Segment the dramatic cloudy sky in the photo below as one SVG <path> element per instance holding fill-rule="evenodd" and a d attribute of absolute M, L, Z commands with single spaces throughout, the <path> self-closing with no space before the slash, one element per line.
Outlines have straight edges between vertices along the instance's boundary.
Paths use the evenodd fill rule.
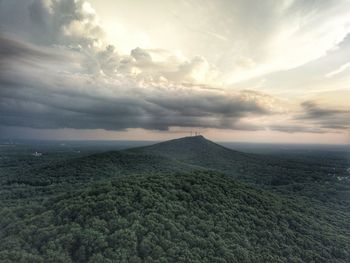
<path fill-rule="evenodd" d="M 279 142 L 350 143 L 350 0 L 344 0 L 206 0 L 127 0 L 0 0 L 0 138 L 85 139 L 162 139 L 188 135 L 190 130 L 196 130 L 212 139 L 226 141 Z"/>

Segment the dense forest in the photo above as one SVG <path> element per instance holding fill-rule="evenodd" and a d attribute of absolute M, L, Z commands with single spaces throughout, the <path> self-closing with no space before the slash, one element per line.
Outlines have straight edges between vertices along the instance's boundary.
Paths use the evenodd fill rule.
<path fill-rule="evenodd" d="M 350 262 L 350 184 L 347 179 L 349 160 L 344 154 L 302 159 L 288 156 L 282 157 L 233 151 L 198 136 L 179 139 L 144 147 L 101 153 L 63 156 L 49 155 L 38 158 L 15 155 L 11 158 L 2 151 L 0 171 L 0 262 L 173 262 Z"/>

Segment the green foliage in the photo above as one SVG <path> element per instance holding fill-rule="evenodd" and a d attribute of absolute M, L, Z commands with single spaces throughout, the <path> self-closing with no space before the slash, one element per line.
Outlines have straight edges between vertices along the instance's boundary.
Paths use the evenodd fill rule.
<path fill-rule="evenodd" d="M 313 155 L 309 159 L 290 155 L 281 157 L 243 153 L 227 149 L 200 137 L 192 137 L 135 149 L 88 155 L 79 158 L 73 154 L 69 156 L 44 156 L 41 160 L 18 154 L 2 155 L 0 161 L 0 262 L 108 262 L 292 262 L 348 262 L 350 254 L 350 186 L 348 182 L 336 180 L 338 175 L 344 175 L 349 164 L 345 157 L 336 155 L 322 156 Z"/>
<path fill-rule="evenodd" d="M 179 174 L 175 176 L 155 175 L 146 175 L 135 177 L 126 177 L 102 183 L 95 183 L 84 189 L 75 191 L 47 200 L 39 207 L 26 206 L 29 212 L 24 215 L 18 215 L 18 209 L 8 209 L 1 212 L 1 231 L 0 258 L 9 262 L 87 262 L 276 262 L 344 262 L 350 251 L 350 237 L 342 231 L 343 218 L 333 218 L 331 223 L 328 217 L 302 203 L 296 204 L 290 200 L 267 192 L 242 185 L 223 175 L 202 172 L 187 174 Z"/>

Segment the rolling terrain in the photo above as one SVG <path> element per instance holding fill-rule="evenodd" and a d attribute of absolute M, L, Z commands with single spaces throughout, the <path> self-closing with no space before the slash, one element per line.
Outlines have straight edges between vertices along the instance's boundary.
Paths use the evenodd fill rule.
<path fill-rule="evenodd" d="M 328 172 L 334 167 L 304 160 L 295 160 L 235 151 L 214 143 L 200 136 L 182 138 L 144 147 L 95 154 L 38 164 L 6 165 L 1 166 L 0 211 L 0 262 L 308 262 L 348 262 L 350 254 L 350 207 L 349 200 L 350 186 L 347 181 L 340 181 Z M 346 161 L 339 160 L 336 164 L 340 174 L 346 171 Z"/>

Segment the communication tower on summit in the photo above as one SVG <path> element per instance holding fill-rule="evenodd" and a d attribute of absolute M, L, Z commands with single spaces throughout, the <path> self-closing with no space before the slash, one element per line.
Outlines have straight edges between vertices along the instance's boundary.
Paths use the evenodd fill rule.
<path fill-rule="evenodd" d="M 191 137 L 194 136 L 199 136 L 200 134 L 200 132 L 196 131 L 190 131 L 190 135 Z"/>

